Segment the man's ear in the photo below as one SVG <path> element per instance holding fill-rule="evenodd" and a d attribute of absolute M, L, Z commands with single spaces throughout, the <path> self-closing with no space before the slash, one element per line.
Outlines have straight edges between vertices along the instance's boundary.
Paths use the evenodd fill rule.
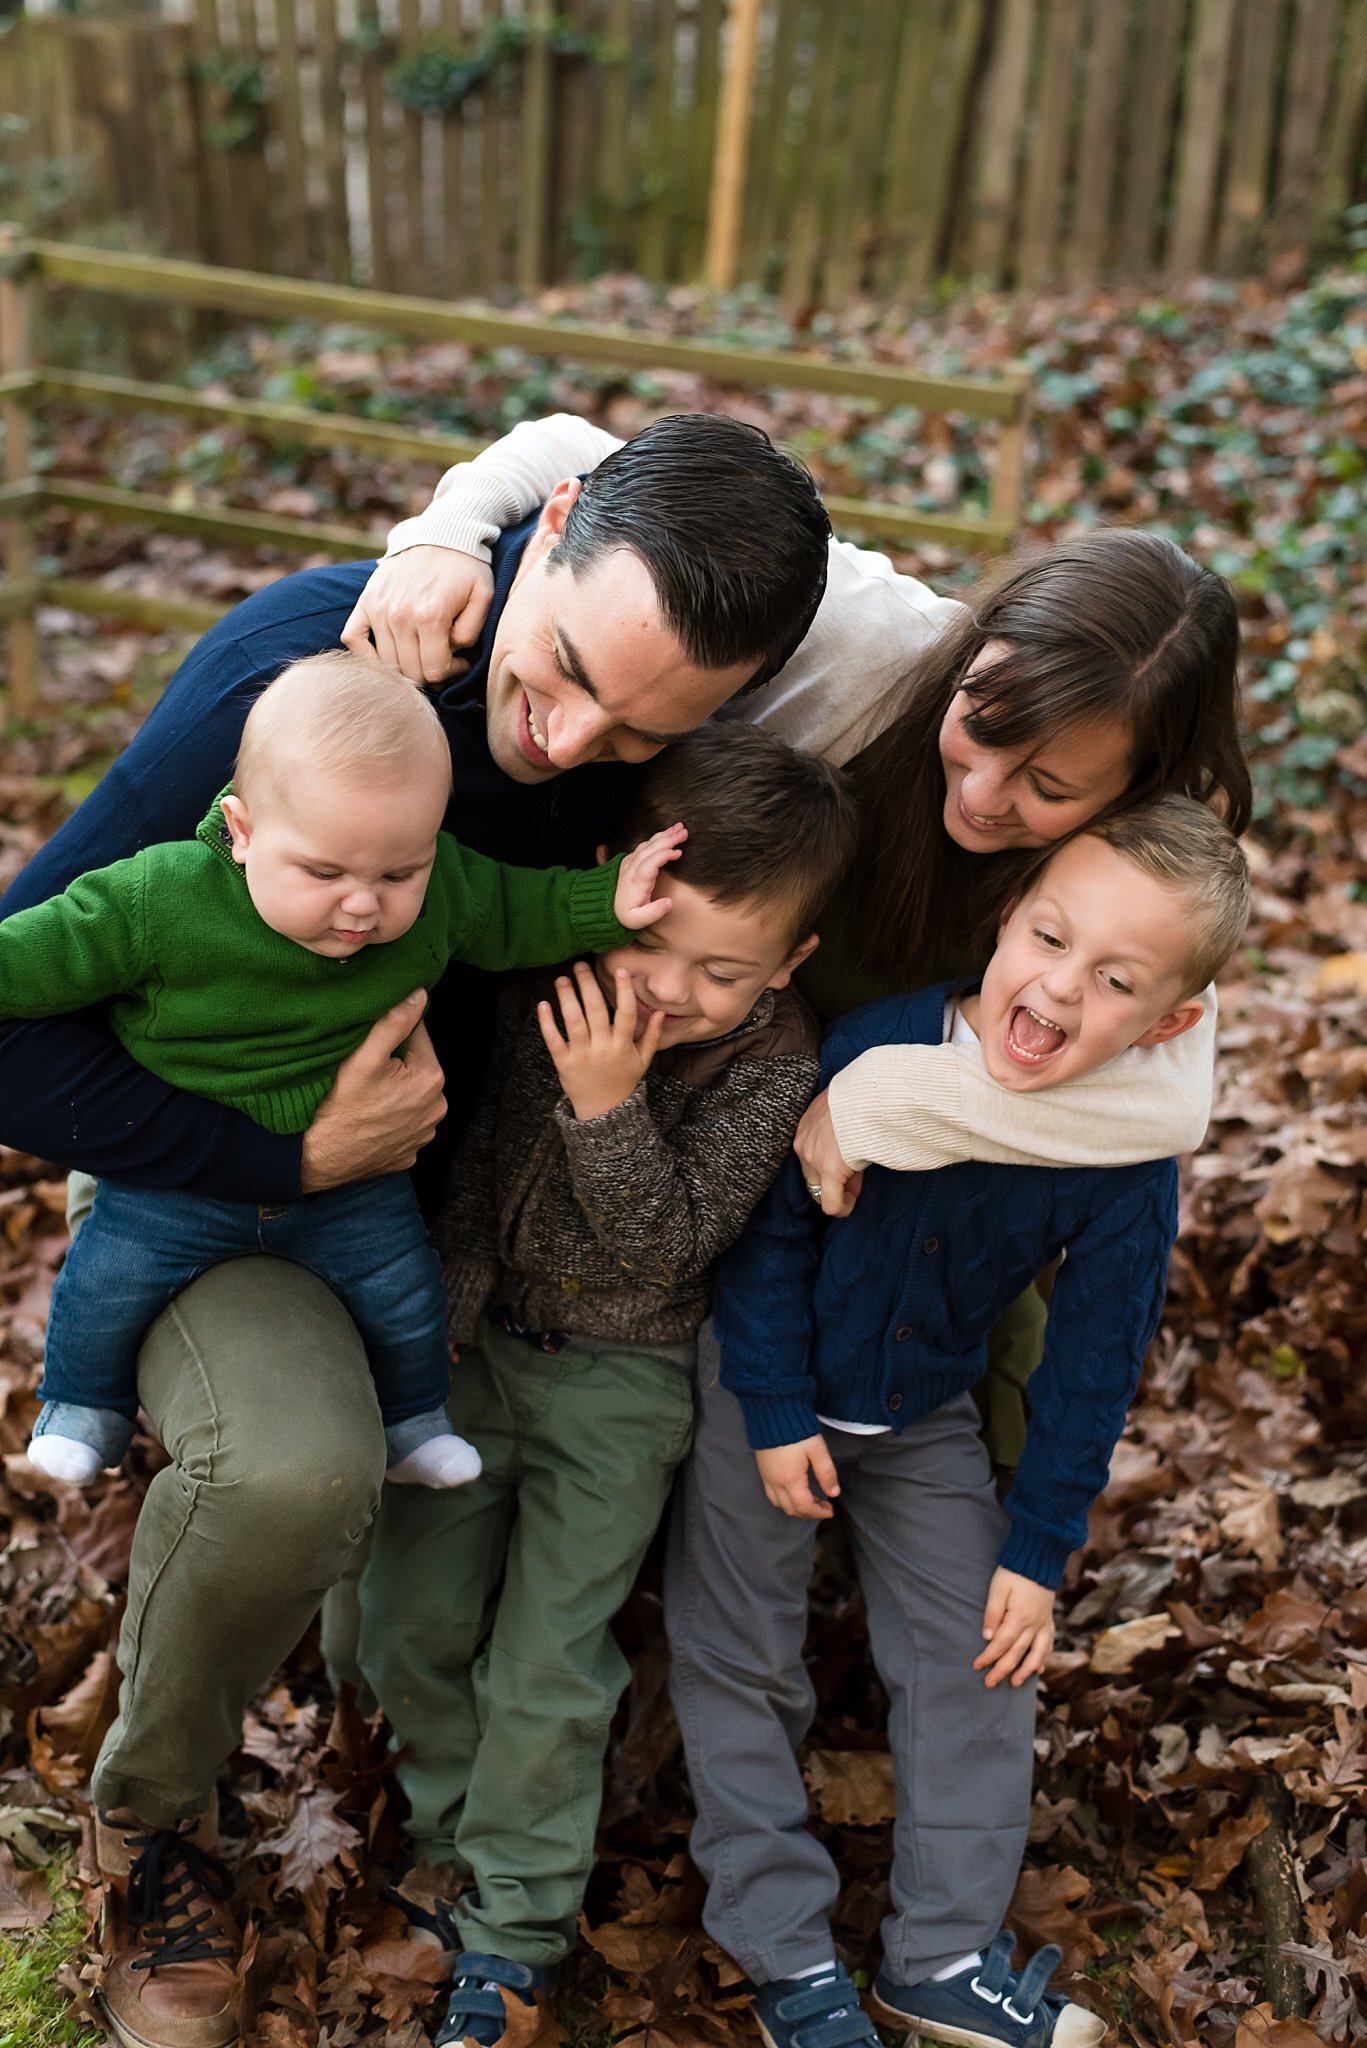
<path fill-rule="evenodd" d="M 1133 1043 L 1137 1046 L 1145 1047 L 1167 1042 L 1192 1029 L 1204 1016 L 1204 1004 L 1199 994 L 1181 1003 L 1161 1018 Z"/>
<path fill-rule="evenodd" d="M 813 933 L 795 947 L 782 966 L 766 985 L 769 989 L 780 990 L 788 985 L 794 972 L 815 950 L 819 943 L 818 935 Z"/>
<path fill-rule="evenodd" d="M 243 799 L 233 793 L 223 797 L 221 807 L 230 836 L 233 859 L 239 864 L 245 864 L 251 836 L 251 822 L 247 807 Z"/>
<path fill-rule="evenodd" d="M 536 527 L 524 550 L 520 571 L 525 565 L 541 562 L 558 543 L 566 521 L 583 488 L 583 479 L 574 476 L 556 485 L 543 507 Z"/>

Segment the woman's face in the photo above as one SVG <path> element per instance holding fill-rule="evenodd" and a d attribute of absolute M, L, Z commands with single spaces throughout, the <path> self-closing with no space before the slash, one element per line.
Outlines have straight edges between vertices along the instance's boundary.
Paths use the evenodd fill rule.
<path fill-rule="evenodd" d="M 1075 727 L 1026 749 L 998 749 L 973 740 L 964 726 L 973 704 L 964 686 L 953 697 L 940 729 L 939 747 L 946 780 L 944 823 L 948 835 L 968 852 L 986 852 L 1042 846 L 1068 835 L 1122 795 L 1132 780 L 1130 729 L 1120 720 Z M 1009 654 L 1007 642 L 995 640 L 987 642 L 967 673 L 965 685 Z"/>

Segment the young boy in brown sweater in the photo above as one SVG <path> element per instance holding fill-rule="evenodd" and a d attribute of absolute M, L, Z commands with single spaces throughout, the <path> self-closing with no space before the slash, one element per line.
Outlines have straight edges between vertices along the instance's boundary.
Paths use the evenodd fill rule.
<path fill-rule="evenodd" d="M 609 1627 L 634 1578 L 692 1435 L 694 1338 L 708 1310 L 710 1272 L 778 1171 L 816 1079 L 819 1031 L 789 980 L 816 943 L 811 927 L 853 850 L 853 808 L 837 771 L 748 725 L 716 724 L 660 755 L 623 830 L 627 843 L 655 816 L 686 819 L 689 839 L 670 871 L 670 912 L 630 944 L 508 992 L 486 1090 L 455 1166 L 439 1237 L 461 1366 L 451 1416 L 484 1460 L 481 1478 L 417 1516 L 398 1500 L 364 1581 L 360 1660 L 412 1762 L 399 1764 L 417 1854 L 470 1880 L 451 1916 L 457 1976 L 438 2044 L 530 2042 L 542 2026 L 556 1965 L 571 1947 L 593 1852 L 606 1733 L 628 1670 Z M 440 1547 L 443 1571 L 422 1572 L 414 1561 L 425 1546 Z M 462 1712 L 450 1714 L 451 1672 L 464 1671 Z M 430 1585 L 433 1599 L 418 1615 L 412 1585 Z"/>

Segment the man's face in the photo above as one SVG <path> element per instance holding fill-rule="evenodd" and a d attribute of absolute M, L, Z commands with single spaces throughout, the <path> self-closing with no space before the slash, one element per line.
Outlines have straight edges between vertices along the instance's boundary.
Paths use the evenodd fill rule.
<path fill-rule="evenodd" d="M 648 570 L 640 558 L 626 549 L 604 556 L 579 576 L 556 564 L 553 551 L 579 483 L 560 485 L 542 514 L 494 634 L 485 707 L 490 751 L 499 767 L 516 782 L 536 783 L 591 762 L 642 763 L 701 724 L 751 678 L 759 659 L 718 670 L 695 666 L 663 619 Z"/>
<path fill-rule="evenodd" d="M 1094 1071 L 1131 1046 L 1160 1043 L 1192 1027 L 1202 1015 L 1202 998 L 1185 996 L 1182 982 L 1190 953 L 1190 909 L 1182 891 L 1148 875 L 1100 839 L 1083 835 L 1058 852 L 1033 888 L 1004 919 L 974 1010 L 963 1006 L 980 1039 L 984 1061 L 992 1078 L 1015 1092 L 1033 1092 Z"/>

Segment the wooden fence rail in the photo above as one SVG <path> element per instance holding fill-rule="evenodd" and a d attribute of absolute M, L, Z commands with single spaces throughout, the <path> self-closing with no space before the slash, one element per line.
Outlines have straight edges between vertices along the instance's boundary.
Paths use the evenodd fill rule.
<path fill-rule="evenodd" d="M 571 0 L 194 0 L 192 14 L 166 0 L 166 20 L 32 17 L 0 39 L 0 157 L 19 181 L 67 172 L 84 177 L 90 217 L 127 220 L 157 249 L 226 265 L 440 297 L 536 288 L 604 268 L 628 268 L 660 282 L 739 279 L 779 289 L 795 308 L 837 302 L 856 289 L 910 297 L 945 274 L 1011 285 L 1185 277 L 1206 269 L 1234 272 L 1335 238 L 1348 206 L 1367 199 L 1367 0 Z"/>
<path fill-rule="evenodd" d="M 111 590 L 95 582 L 44 580 L 35 574 L 31 521 L 52 506 L 240 545 L 270 544 L 363 559 L 376 549 L 376 535 L 210 506 L 189 508 L 148 494 L 33 473 L 29 411 L 49 398 L 115 411 L 137 411 L 233 424 L 267 439 L 348 444 L 449 465 L 478 451 L 468 440 L 269 402 L 226 399 L 174 386 L 44 366 L 31 359 L 31 297 L 40 285 L 64 285 L 162 304 L 177 303 L 258 317 L 342 321 L 395 333 L 509 347 L 552 358 L 693 371 L 720 385 L 813 390 L 995 422 L 997 434 L 987 517 L 920 513 L 902 506 L 833 497 L 826 502 L 836 525 L 896 539 L 932 539 L 987 553 L 1009 546 L 1020 516 L 1029 385 L 1023 376 L 988 379 L 936 377 L 881 364 L 837 362 L 791 352 L 726 349 L 710 343 L 659 339 L 619 327 L 584 325 L 455 307 L 430 300 L 23 238 L 13 226 L 0 228 L 0 422 L 5 432 L 4 480 L 0 488 L 0 538 L 6 580 L 0 584 L 0 617 L 8 626 L 11 709 L 24 714 L 39 698 L 33 616 L 42 600 L 101 615 L 201 629 L 222 614 L 203 605 Z"/>

